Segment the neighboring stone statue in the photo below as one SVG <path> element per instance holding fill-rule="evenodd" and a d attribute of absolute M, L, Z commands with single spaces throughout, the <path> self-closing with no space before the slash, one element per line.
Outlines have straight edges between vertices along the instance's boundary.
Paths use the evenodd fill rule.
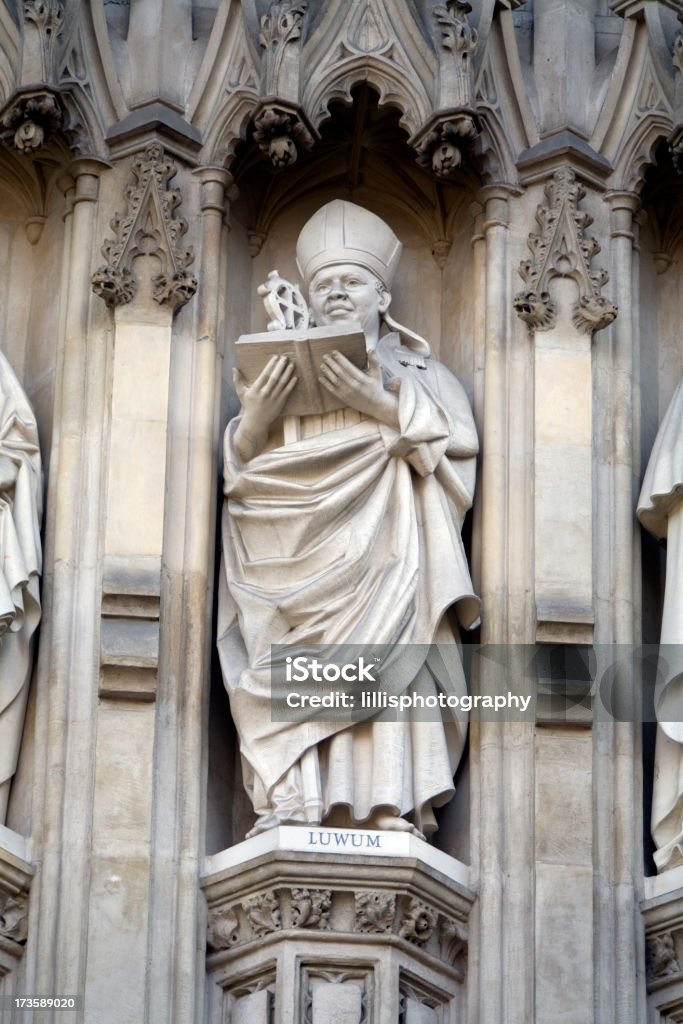
<path fill-rule="evenodd" d="M 432 357 L 427 342 L 389 319 L 390 288 L 402 246 L 390 228 L 372 213 L 339 199 L 321 208 L 304 226 L 297 243 L 297 262 L 308 290 L 312 315 L 317 326 L 361 323 L 368 351 L 367 373 L 337 354 L 326 356 L 319 379 L 327 390 L 343 399 L 345 408 L 318 416 L 279 416 L 296 383 L 292 364 L 284 356 L 271 360 L 250 388 L 237 373 L 235 381 L 243 412 L 228 425 L 225 437 L 225 492 L 218 642 L 224 677 L 240 739 L 245 783 L 258 818 L 251 835 L 279 824 L 308 823 L 417 831 L 428 836 L 437 828 L 433 810 L 453 797 L 453 776 L 465 742 L 466 720 L 446 710 L 440 721 L 380 721 L 370 709 L 364 721 L 322 722 L 313 713 L 306 722 L 272 722 L 270 704 L 270 644 L 439 645 L 440 659 L 423 652 L 400 687 L 425 694 L 465 692 L 464 674 L 447 613 L 454 605 L 462 625 L 473 626 L 479 615 L 460 534 L 474 491 L 477 434 L 465 391 L 450 371 Z M 392 330 L 380 339 L 382 322 Z"/>
<path fill-rule="evenodd" d="M 659 872 L 683 864 L 683 519 L 683 381 L 680 381 L 659 429 L 645 474 L 638 503 L 637 514 L 644 527 L 659 539 L 667 539 L 667 572 L 660 642 L 661 654 L 659 668 L 663 677 L 658 688 L 656 708 L 659 726 L 657 735 L 651 829 L 657 849 L 654 858 Z"/>
<path fill-rule="evenodd" d="M 42 480 L 39 444 L 35 418 L 18 379 L 4 355 L 0 351 L 0 824 L 5 823 L 11 780 L 16 770 L 31 673 L 33 637 L 40 618 L 39 578 L 41 570 L 41 549 L 40 532 L 42 508 Z"/>

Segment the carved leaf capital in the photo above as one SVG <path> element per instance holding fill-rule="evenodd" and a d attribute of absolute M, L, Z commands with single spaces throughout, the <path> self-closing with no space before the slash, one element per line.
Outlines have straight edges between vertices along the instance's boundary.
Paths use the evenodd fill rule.
<path fill-rule="evenodd" d="M 590 264 L 601 248 L 596 238 L 585 232 L 592 222 L 590 214 L 577 206 L 585 194 L 585 187 L 577 181 L 572 168 L 562 168 L 556 172 L 545 188 L 546 203 L 536 209 L 538 229 L 529 235 L 528 244 L 532 259 L 520 262 L 519 273 L 528 288 L 514 297 L 513 303 L 518 316 L 534 330 L 550 330 L 557 323 L 557 307 L 551 296 L 550 282 L 557 277 L 572 279 L 578 287 L 579 298 L 572 312 L 572 321 L 577 329 L 592 334 L 610 324 L 617 316 L 618 308 L 600 293 L 609 279 L 607 272 L 600 268 L 593 270 Z"/>
<path fill-rule="evenodd" d="M 178 170 L 159 143 L 153 143 L 133 159 L 131 166 L 133 179 L 124 190 L 128 208 L 123 216 L 117 213 L 110 223 L 116 237 L 105 240 L 101 250 L 107 263 L 98 269 L 92 279 L 93 291 L 112 307 L 130 302 L 137 293 L 138 285 L 133 264 L 138 256 L 153 255 L 159 259 L 163 269 L 152 279 L 152 294 L 156 302 L 169 305 L 174 313 L 188 302 L 197 289 L 197 279 L 186 271 L 194 259 L 193 249 L 179 244 L 187 229 L 187 223 L 175 213 L 183 200 L 180 190 L 171 187 L 170 183 Z"/>

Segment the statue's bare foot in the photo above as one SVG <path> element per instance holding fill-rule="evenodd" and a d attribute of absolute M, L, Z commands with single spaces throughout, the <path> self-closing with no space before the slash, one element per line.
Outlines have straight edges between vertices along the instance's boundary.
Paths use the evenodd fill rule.
<path fill-rule="evenodd" d="M 412 824 L 405 819 L 388 811 L 376 811 L 368 823 L 368 827 L 381 830 L 407 832 L 412 834 L 421 839 L 425 840 L 423 833 Z"/>

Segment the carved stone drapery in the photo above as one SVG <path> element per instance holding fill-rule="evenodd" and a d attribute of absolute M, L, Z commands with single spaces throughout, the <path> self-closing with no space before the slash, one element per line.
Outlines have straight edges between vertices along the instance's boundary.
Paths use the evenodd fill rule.
<path fill-rule="evenodd" d="M 177 168 L 158 143 L 154 143 L 133 159 L 132 166 L 134 180 L 124 191 L 129 204 L 125 216 L 116 215 L 111 222 L 116 238 L 106 240 L 102 248 L 107 263 L 96 271 L 92 278 L 93 291 L 112 307 L 130 302 L 136 293 L 138 285 L 133 268 L 134 258 L 144 255 L 154 255 L 161 261 L 162 269 L 152 280 L 153 296 L 158 304 L 168 303 L 174 312 L 187 303 L 197 289 L 197 280 L 186 269 L 194 260 L 193 247 L 181 248 L 179 242 L 187 229 L 187 223 L 175 213 L 182 200 L 180 189 L 171 189 L 169 184 L 177 172 Z"/>
<path fill-rule="evenodd" d="M 585 233 L 593 219 L 587 212 L 579 210 L 578 205 L 586 192 L 569 167 L 557 171 L 545 188 L 546 204 L 538 207 L 536 213 L 539 230 L 530 234 L 528 244 L 533 258 L 521 262 L 519 272 L 528 289 L 514 297 L 514 304 L 517 314 L 533 329 L 543 331 L 555 327 L 557 315 L 556 305 L 550 294 L 549 283 L 553 278 L 561 277 L 575 280 L 579 290 L 579 298 L 574 308 L 572 317 L 574 325 L 580 331 L 591 334 L 605 327 L 613 321 L 617 314 L 617 307 L 600 294 L 610 277 L 604 269 L 591 270 L 592 259 L 601 250 L 596 238 Z"/>

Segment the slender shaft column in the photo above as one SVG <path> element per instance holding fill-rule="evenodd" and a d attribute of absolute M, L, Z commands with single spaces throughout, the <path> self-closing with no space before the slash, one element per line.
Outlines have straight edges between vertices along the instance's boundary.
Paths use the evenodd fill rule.
<path fill-rule="evenodd" d="M 73 206 L 70 228 L 63 351 L 58 369 L 58 397 L 51 465 L 47 562 L 48 604 L 52 620 L 47 639 L 42 639 L 40 678 L 47 676 L 48 713 L 44 793 L 39 801 L 45 809 L 42 824 L 37 829 L 42 857 L 34 991 L 81 995 L 85 977 L 85 944 L 81 942 L 88 910 L 89 843 L 93 785 L 92 762 L 97 691 L 97 627 L 102 411 L 106 368 L 106 347 L 89 334 L 90 279 L 101 162 L 84 158 L 71 167 L 75 187 L 69 191 Z M 52 1012 L 36 1014 L 41 1023 L 53 1020 Z"/>
<path fill-rule="evenodd" d="M 198 169 L 202 218 L 201 261 L 196 330 L 179 335 L 174 346 L 169 405 L 168 497 L 162 575 L 162 620 L 158 701 L 164 712 L 157 720 L 155 774 L 165 782 L 156 793 L 153 827 L 153 854 L 149 944 L 150 972 L 147 1020 L 182 1023 L 202 1019 L 203 986 L 196 981 L 204 974 L 205 915 L 198 889 L 199 865 L 203 849 L 208 687 L 211 658 L 211 600 L 214 565 L 218 461 L 218 425 L 220 362 L 217 350 L 222 232 L 226 199 L 230 198 L 231 175 L 221 168 Z M 174 942 L 167 941 L 169 907 L 174 907 Z"/>
<path fill-rule="evenodd" d="M 611 379 L 610 401 L 602 392 L 600 406 L 606 410 L 599 428 L 606 442 L 601 448 L 612 451 L 612 464 L 601 461 L 598 470 L 598 522 L 603 533 L 598 543 L 597 579 L 600 607 L 598 640 L 615 643 L 615 655 L 623 666 L 621 685 L 630 688 L 636 681 L 629 676 L 634 642 L 634 551 L 638 536 L 634 513 L 637 490 L 637 466 L 634 462 L 633 400 L 635 351 L 634 291 L 638 286 L 633 277 L 634 217 L 639 199 L 631 192 L 613 192 L 607 197 L 611 204 L 613 276 L 619 313 L 612 330 L 612 349 L 601 358 L 604 367 L 597 377 L 598 386 Z M 641 952 L 637 903 L 642 875 L 640 796 L 640 743 L 635 722 L 608 723 L 596 727 L 595 747 L 597 944 L 602 953 L 596 968 L 596 1020 L 601 1024 L 634 1024 L 640 1018 L 639 1003 L 642 998 L 642 979 L 637 979 L 634 967 Z"/>
<path fill-rule="evenodd" d="M 509 325 L 507 288 L 508 234 L 508 190 L 494 187 L 484 189 L 480 197 L 484 207 L 483 224 L 486 248 L 484 392 L 481 487 L 478 498 L 481 514 L 483 541 L 481 555 L 482 634 L 485 642 L 504 644 L 506 639 L 507 613 L 505 594 L 506 552 L 507 430 L 506 358 Z M 473 806 L 473 844 L 474 886 L 480 892 L 471 940 L 474 948 L 472 963 L 478 964 L 478 977 L 470 976 L 470 1021 L 502 1022 L 504 1002 L 503 983 L 503 875 L 503 729 L 496 722 L 472 723 L 470 736 L 472 765 L 479 765 L 472 787 L 479 800 Z M 484 678 L 490 666 L 482 662 L 479 673 Z"/>

